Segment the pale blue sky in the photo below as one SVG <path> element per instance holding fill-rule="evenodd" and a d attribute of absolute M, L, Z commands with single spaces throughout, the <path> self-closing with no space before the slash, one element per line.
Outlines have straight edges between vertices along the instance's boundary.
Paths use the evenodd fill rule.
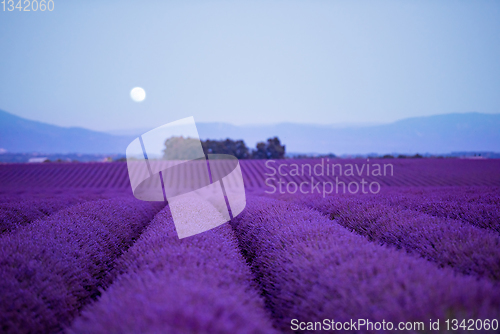
<path fill-rule="evenodd" d="M 54 12 L 0 12 L 0 108 L 20 116 L 63 126 L 79 126 L 99 130 L 152 127 L 193 115 L 198 122 L 228 122 L 236 124 L 292 122 L 303 123 L 389 122 L 407 117 L 469 111 L 500 113 L 500 1 L 289 1 L 101 1 L 55 0 Z M 129 93 L 135 85 L 146 89 L 147 99 L 141 103 L 132 102 Z"/>

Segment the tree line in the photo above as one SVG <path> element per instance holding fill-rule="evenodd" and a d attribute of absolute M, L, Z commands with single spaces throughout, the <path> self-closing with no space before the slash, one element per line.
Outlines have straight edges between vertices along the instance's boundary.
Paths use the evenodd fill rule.
<path fill-rule="evenodd" d="M 268 138 L 266 142 L 257 142 L 255 149 L 250 150 L 243 140 L 234 140 L 230 139 L 220 140 L 209 140 L 202 141 L 202 146 L 205 154 L 229 154 L 241 159 L 284 159 L 285 155 L 285 145 L 282 145 L 278 137 Z"/>
<path fill-rule="evenodd" d="M 202 147 L 205 154 L 227 154 L 232 155 L 239 159 L 285 159 L 285 145 L 282 145 L 278 137 L 273 137 L 264 142 L 257 142 L 255 149 L 249 149 L 243 140 L 233 140 L 228 138 L 224 140 L 213 140 L 209 139 L 205 140 L 201 140 Z M 198 141 L 191 138 L 173 137 L 165 140 L 165 147 L 168 148 L 168 153 L 170 157 L 174 156 L 179 159 L 188 159 L 196 148 Z M 165 156 L 167 153 L 167 149 L 164 150 Z"/>

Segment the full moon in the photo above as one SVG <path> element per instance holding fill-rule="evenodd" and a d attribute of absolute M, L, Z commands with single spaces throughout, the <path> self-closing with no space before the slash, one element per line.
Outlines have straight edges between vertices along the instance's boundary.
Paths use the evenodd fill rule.
<path fill-rule="evenodd" d="M 136 102 L 140 102 L 144 100 L 146 96 L 145 90 L 143 88 L 139 87 L 136 87 L 132 89 L 130 93 L 132 100 L 134 100 Z"/>

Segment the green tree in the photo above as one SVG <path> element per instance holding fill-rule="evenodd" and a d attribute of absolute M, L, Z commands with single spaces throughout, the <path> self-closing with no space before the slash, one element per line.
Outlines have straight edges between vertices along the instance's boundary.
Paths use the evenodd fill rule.
<path fill-rule="evenodd" d="M 278 137 L 270 138 L 265 142 L 261 142 L 257 143 L 256 148 L 252 153 L 252 159 L 283 159 L 285 155 L 285 145 L 281 145 L 281 143 Z"/>
<path fill-rule="evenodd" d="M 248 148 L 242 139 L 236 141 L 229 139 L 219 141 L 215 140 L 208 140 L 202 141 L 202 146 L 205 154 L 227 154 L 232 155 L 239 159 L 247 159 L 251 156 Z"/>
<path fill-rule="evenodd" d="M 167 160 L 190 160 L 200 158 L 201 153 L 200 142 L 198 139 L 186 137 L 185 139 L 183 136 L 177 137 L 175 136 L 170 138 L 165 141 L 165 148 L 163 151 L 163 158 Z"/>

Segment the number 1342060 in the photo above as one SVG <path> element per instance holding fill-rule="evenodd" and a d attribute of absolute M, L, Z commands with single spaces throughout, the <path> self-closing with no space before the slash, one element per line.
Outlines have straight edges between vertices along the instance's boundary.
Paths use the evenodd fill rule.
<path fill-rule="evenodd" d="M 55 6 L 54 0 L 4 0 L 0 2 L 2 6 L 3 11 L 53 11 Z"/>

